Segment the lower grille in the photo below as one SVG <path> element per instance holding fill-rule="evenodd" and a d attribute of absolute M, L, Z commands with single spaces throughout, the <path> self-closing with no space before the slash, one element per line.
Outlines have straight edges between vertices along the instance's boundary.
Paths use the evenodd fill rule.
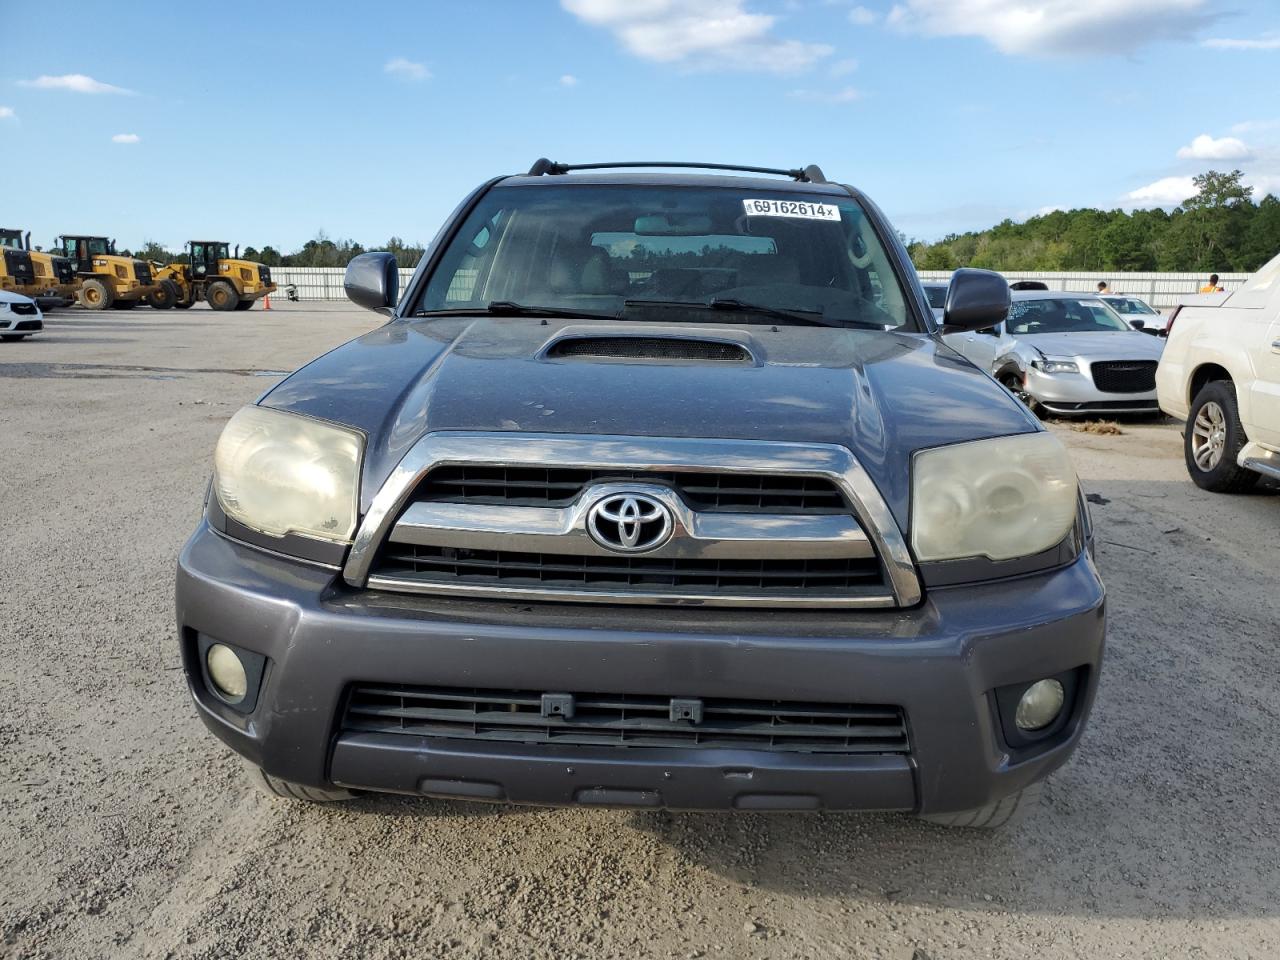
<path fill-rule="evenodd" d="M 650 471 L 507 466 L 462 465 L 438 467 L 427 475 L 411 500 L 559 507 L 573 502 L 585 487 L 594 483 L 631 480 L 671 485 L 692 509 L 702 511 L 758 512 L 820 514 L 850 512 L 840 492 L 830 481 L 819 477 L 755 474 L 705 473 L 663 473 Z"/>
<path fill-rule="evenodd" d="M 343 732 L 361 732 L 517 743 L 629 747 L 731 748 L 785 752 L 844 754 L 908 754 L 910 750 L 904 713 L 896 706 L 705 698 L 674 698 L 667 696 L 585 693 L 544 695 L 538 692 L 401 686 L 359 685 L 351 689 L 342 721 Z M 547 701 L 551 697 L 560 706 L 560 715 L 548 715 Z M 686 715 L 695 710 L 700 720 L 673 720 L 673 715 Z"/>
<path fill-rule="evenodd" d="M 388 542 L 372 572 L 373 577 L 421 583 L 573 590 L 622 588 L 656 596 L 664 592 L 755 593 L 818 591 L 827 594 L 883 585 L 880 563 L 875 557 L 800 559 L 702 559 L 635 557 L 623 555 L 593 556 L 478 550 Z"/>
<path fill-rule="evenodd" d="M 1155 378 L 1158 361 L 1112 361 L 1091 363 L 1091 372 L 1095 384 L 1100 391 L 1112 393 L 1135 393 L 1155 391 Z"/>
<path fill-rule="evenodd" d="M 134 261 L 134 267 L 137 280 L 140 285 L 149 286 L 153 282 L 149 265 L 141 261 Z"/>

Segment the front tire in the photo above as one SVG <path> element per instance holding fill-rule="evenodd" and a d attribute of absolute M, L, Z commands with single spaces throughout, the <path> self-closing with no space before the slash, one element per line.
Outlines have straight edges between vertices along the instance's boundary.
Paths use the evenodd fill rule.
<path fill-rule="evenodd" d="M 1196 396 L 1189 413 L 1184 438 L 1184 455 L 1190 477 L 1197 486 L 1213 492 L 1226 493 L 1240 493 L 1252 488 L 1259 478 L 1259 474 L 1238 466 L 1237 458 L 1247 439 L 1239 417 L 1237 398 L 1232 381 L 1219 380 L 1206 383 Z"/>
<path fill-rule="evenodd" d="M 98 311 L 108 309 L 114 301 L 114 291 L 112 287 L 100 279 L 92 278 L 87 278 L 83 282 L 78 294 L 79 302 L 83 308 Z"/>
<path fill-rule="evenodd" d="M 0 341 L 7 342 L 17 342 L 26 338 L 27 334 L 14 335 L 12 334 L 6 334 L 4 335 L 0 335 Z"/>
<path fill-rule="evenodd" d="M 299 784 L 269 775 L 256 765 L 246 764 L 246 773 L 252 785 L 261 792 L 274 799 L 282 799 L 314 803 L 333 803 L 352 799 L 357 795 L 350 791 L 338 788 L 322 789 Z"/>
<path fill-rule="evenodd" d="M 145 296 L 146 301 L 152 308 L 162 310 L 172 308 L 180 298 L 181 294 L 179 287 L 173 280 L 165 279 L 160 282 L 155 290 Z"/>
<path fill-rule="evenodd" d="M 1015 794 L 979 808 L 944 814 L 923 815 L 921 819 L 936 825 L 954 828 L 983 829 L 992 830 L 1014 825 L 1028 818 L 1039 805 L 1043 792 L 1043 781 L 1032 784 Z"/>
<path fill-rule="evenodd" d="M 1036 398 L 1026 391 L 1021 377 L 1015 372 L 1009 371 L 1000 375 L 998 379 L 1001 384 L 1020 401 L 1039 417 L 1043 415 L 1042 409 Z"/>
<path fill-rule="evenodd" d="M 218 280 L 210 283 L 206 289 L 205 298 L 213 310 L 222 311 L 231 311 L 235 309 L 239 299 L 238 293 L 230 282 L 223 280 Z"/>
<path fill-rule="evenodd" d="M 249 299 L 247 300 L 241 300 L 236 303 L 235 310 L 240 311 L 246 311 L 251 309 L 256 301 Z"/>

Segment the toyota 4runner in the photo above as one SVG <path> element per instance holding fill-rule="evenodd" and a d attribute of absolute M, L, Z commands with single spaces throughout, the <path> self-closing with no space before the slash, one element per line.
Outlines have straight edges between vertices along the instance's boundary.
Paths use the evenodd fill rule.
<path fill-rule="evenodd" d="M 1096 689 L 1105 636 L 1104 591 L 1092 559 L 1090 523 L 1067 452 L 1010 393 L 942 342 L 940 333 L 987 328 L 1007 316 L 1009 288 L 997 274 L 961 269 L 951 281 L 938 323 L 895 232 L 862 192 L 826 180 L 817 166 L 790 171 L 694 164 L 558 164 L 540 160 L 527 175 L 491 179 L 465 198 L 431 245 L 401 297 L 391 254 L 364 254 L 347 268 L 347 294 L 390 322 L 308 364 L 231 419 L 219 441 L 204 515 L 178 562 L 177 619 L 189 688 L 203 722 L 249 762 L 259 784 L 280 795 L 331 801 L 369 790 L 516 803 L 754 810 L 849 809 L 910 812 L 952 825 L 995 826 L 1008 820 L 1077 746 Z"/>

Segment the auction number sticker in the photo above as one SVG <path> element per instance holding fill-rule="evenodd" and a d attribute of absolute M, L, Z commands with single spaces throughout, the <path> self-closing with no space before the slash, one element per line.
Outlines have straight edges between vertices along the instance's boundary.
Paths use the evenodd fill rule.
<path fill-rule="evenodd" d="M 766 199 L 744 199 L 745 212 L 749 215 L 758 216 L 789 217 L 815 220 L 836 221 L 841 220 L 839 208 L 835 205 L 800 201 L 786 201 Z"/>

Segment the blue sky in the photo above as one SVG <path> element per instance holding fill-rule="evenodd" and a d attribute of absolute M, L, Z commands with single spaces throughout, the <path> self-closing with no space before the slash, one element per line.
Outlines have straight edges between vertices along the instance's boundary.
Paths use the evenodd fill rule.
<path fill-rule="evenodd" d="M 427 242 L 463 193 L 490 175 L 524 171 L 533 160 L 690 159 L 787 166 L 818 162 L 828 175 L 866 189 L 904 234 L 929 239 L 1058 206 L 1174 205 L 1197 171 L 1241 167 L 1259 190 L 1280 190 L 1280 4 L 1261 0 L 1016 0 L 486 0 L 394 3 L 224 2 L 212 7 L 133 3 L 106 17 L 99 5 L 67 3 L 65 15 L 92 19 L 92 29 L 49 32 L 47 22 L 24 23 L 41 5 L 0 0 L 0 21 L 26 41 L 8 45 L 0 69 L 0 147 L 7 162 L 0 225 L 31 229 L 38 245 L 63 232 L 104 232 L 130 247 L 152 238 L 175 249 L 195 235 L 291 251 L 320 230 L 374 246 L 392 235 Z"/>

